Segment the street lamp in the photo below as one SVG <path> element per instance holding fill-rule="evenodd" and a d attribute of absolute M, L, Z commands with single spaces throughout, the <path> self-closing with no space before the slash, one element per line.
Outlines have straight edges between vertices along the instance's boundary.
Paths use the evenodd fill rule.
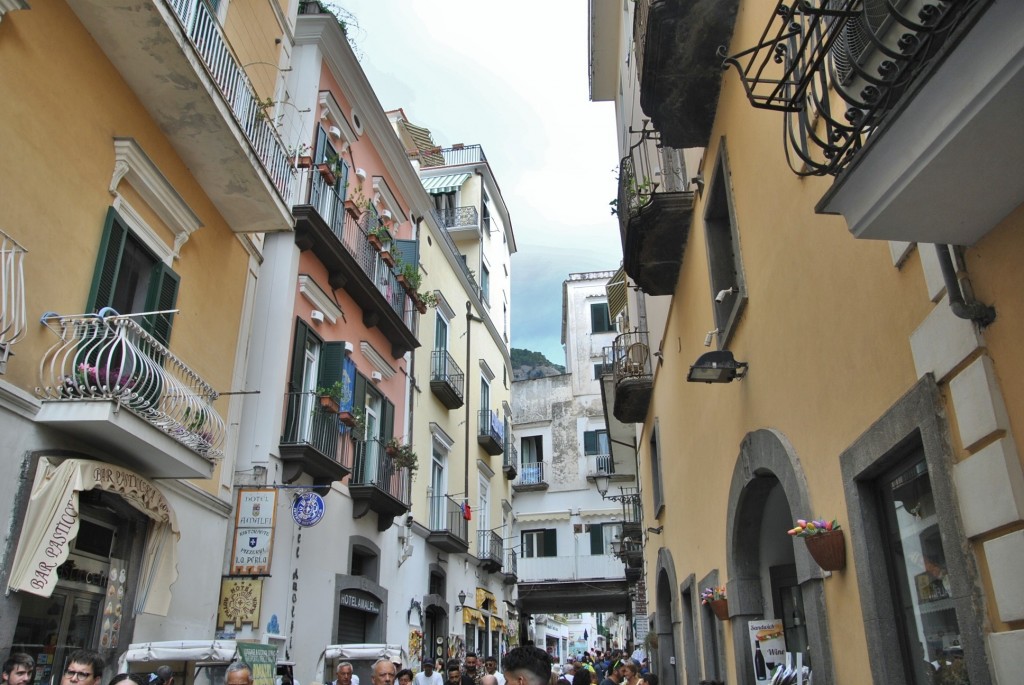
<path fill-rule="evenodd" d="M 724 383 L 728 383 L 735 379 L 742 379 L 746 374 L 748 367 L 748 362 L 737 362 L 731 351 L 725 350 L 706 352 L 691 366 L 687 378 L 687 382 Z"/>
<path fill-rule="evenodd" d="M 602 498 L 605 499 L 610 485 L 610 478 L 608 474 L 602 471 L 594 477 L 594 479 L 597 489 Z"/>
<path fill-rule="evenodd" d="M 459 605 L 458 609 L 462 609 L 465 608 L 465 602 L 467 596 L 465 591 L 460 591 L 458 595 Z"/>

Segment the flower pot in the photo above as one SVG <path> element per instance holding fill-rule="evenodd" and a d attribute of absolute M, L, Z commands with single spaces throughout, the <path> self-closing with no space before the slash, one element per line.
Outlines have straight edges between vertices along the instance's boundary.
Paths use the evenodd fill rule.
<path fill-rule="evenodd" d="M 334 186 L 336 182 L 336 178 L 334 173 L 329 164 L 322 163 L 317 166 L 318 170 L 326 184 L 330 186 Z"/>
<path fill-rule="evenodd" d="M 344 208 L 353 218 L 358 220 L 361 215 L 361 210 L 357 203 L 352 200 L 345 199 L 344 204 Z"/>
<path fill-rule="evenodd" d="M 396 279 L 398 283 L 408 290 L 408 283 L 403 273 L 398 273 L 400 274 L 396 274 Z"/>
<path fill-rule="evenodd" d="M 339 411 L 339 420 L 345 425 L 351 427 L 355 426 L 355 417 L 352 412 L 348 411 Z"/>
<path fill-rule="evenodd" d="M 328 412 L 335 413 L 339 412 L 339 404 L 330 395 L 319 396 L 319 400 L 321 408 Z"/>
<path fill-rule="evenodd" d="M 382 248 L 382 243 L 380 239 L 377 235 L 373 234 L 368 234 L 367 237 L 368 242 L 377 250 L 380 251 Z"/>
<path fill-rule="evenodd" d="M 825 571 L 837 571 L 845 568 L 846 558 L 843 530 L 835 530 L 804 537 L 808 551 L 817 564 Z"/>
<path fill-rule="evenodd" d="M 427 304 L 421 300 L 416 299 L 415 304 L 416 308 L 422 316 L 427 313 Z"/>
<path fill-rule="evenodd" d="M 396 263 L 395 259 L 393 255 L 390 251 L 386 249 L 382 249 L 380 253 L 383 261 L 390 267 L 394 267 Z"/>
<path fill-rule="evenodd" d="M 729 619 L 728 606 L 728 600 L 726 599 L 710 600 L 708 603 L 716 617 L 720 620 L 724 621 Z"/>
<path fill-rule="evenodd" d="M 310 168 L 312 165 L 312 156 L 300 156 L 298 162 L 298 167 L 303 168 Z"/>

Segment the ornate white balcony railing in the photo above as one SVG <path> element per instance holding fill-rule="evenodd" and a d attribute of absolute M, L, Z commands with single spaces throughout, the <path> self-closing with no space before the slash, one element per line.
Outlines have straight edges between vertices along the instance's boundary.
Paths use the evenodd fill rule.
<path fill-rule="evenodd" d="M 36 392 L 43 400 L 63 402 L 114 401 L 195 452 L 211 460 L 221 457 L 225 431 L 224 422 L 212 405 L 219 395 L 209 384 L 145 330 L 134 318 L 158 314 L 105 316 L 101 313 L 65 316 L 47 315 L 43 321 L 61 339 L 45 353 L 40 363 L 40 386 Z"/>
<path fill-rule="evenodd" d="M 0 375 L 5 372 L 11 346 L 22 338 L 26 330 L 26 313 L 23 263 L 26 250 L 12 238 L 0 230 Z"/>

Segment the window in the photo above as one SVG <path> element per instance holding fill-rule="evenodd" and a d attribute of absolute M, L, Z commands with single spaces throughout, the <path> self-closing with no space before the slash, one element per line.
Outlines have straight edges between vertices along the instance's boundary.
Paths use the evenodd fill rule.
<path fill-rule="evenodd" d="M 746 301 L 746 288 L 733 209 L 727 157 L 723 140 L 712 178 L 704 217 L 712 301 L 719 348 L 725 348 Z"/>
<path fill-rule="evenodd" d="M 440 309 L 435 310 L 435 331 L 434 350 L 447 351 L 448 347 L 449 331 L 449 322 Z"/>
<path fill-rule="evenodd" d="M 553 557 L 557 556 L 557 531 L 554 529 L 543 529 L 541 530 L 522 531 L 521 536 L 521 545 L 522 555 L 524 558 L 547 557 Z"/>
<path fill-rule="evenodd" d="M 612 374 L 614 370 L 614 365 L 610 363 L 602 363 L 593 365 L 594 380 L 600 380 L 603 376 Z"/>
<path fill-rule="evenodd" d="M 661 463 L 661 457 L 659 448 L 660 434 L 659 420 L 655 418 L 654 430 L 652 432 L 650 442 L 650 457 L 652 473 L 653 498 L 654 502 L 654 512 L 655 518 L 659 517 L 662 513 L 665 504 L 663 490 L 663 483 Z"/>
<path fill-rule="evenodd" d="M 613 332 L 614 330 L 610 321 L 608 304 L 605 302 L 601 303 L 594 303 L 590 305 L 592 329 L 592 333 L 600 333 Z"/>
<path fill-rule="evenodd" d="M 480 405 L 481 409 L 490 410 L 490 391 L 489 384 L 485 378 L 481 376 L 480 397 Z"/>
<path fill-rule="evenodd" d="M 523 437 L 521 441 L 521 456 L 523 465 L 534 464 L 539 463 L 543 461 L 543 443 L 542 436 L 531 436 L 527 437 Z"/>
<path fill-rule="evenodd" d="M 481 284 L 482 299 L 485 305 L 489 300 L 489 270 L 486 265 L 481 265 Z"/>
<path fill-rule="evenodd" d="M 584 455 L 610 454 L 608 435 L 607 430 L 597 430 L 595 431 L 588 431 L 584 432 Z"/>
<path fill-rule="evenodd" d="M 585 526 L 590 538 L 590 555 L 607 555 L 611 553 L 611 544 L 615 541 L 621 538 L 622 528 L 621 523 L 598 523 Z"/>
<path fill-rule="evenodd" d="M 446 464 L 449 451 L 447 447 L 435 438 L 432 442 L 432 453 L 429 496 L 430 501 L 429 514 L 429 528 L 433 531 L 446 530 L 447 502 L 445 495 L 447 494 L 447 485 Z"/>
<path fill-rule="evenodd" d="M 94 313 L 108 306 L 121 314 L 171 310 L 175 308 L 179 285 L 179 276 L 169 267 L 155 256 L 134 234 L 116 210 L 112 207 L 108 209 L 92 284 L 85 310 Z M 160 314 L 143 318 L 139 323 L 163 344 L 168 345 L 174 314 Z"/>

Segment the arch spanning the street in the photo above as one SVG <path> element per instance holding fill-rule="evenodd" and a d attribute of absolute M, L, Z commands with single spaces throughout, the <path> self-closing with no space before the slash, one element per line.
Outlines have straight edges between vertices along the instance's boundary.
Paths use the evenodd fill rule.
<path fill-rule="evenodd" d="M 767 604 L 762 594 L 760 524 L 770 494 L 775 487 L 781 488 L 791 511 L 810 516 L 813 511 L 804 472 L 795 451 L 783 434 L 771 429 L 761 429 L 747 434 L 742 441 L 732 478 L 728 502 L 727 543 L 728 594 L 736 665 L 736 681 L 742 685 L 755 685 L 751 669 L 751 650 L 747 624 L 762 617 Z M 831 640 L 826 610 L 821 571 L 811 558 L 804 545 L 794 541 L 793 551 L 798 583 L 803 601 L 809 646 L 814 662 L 814 678 L 816 685 L 832 685 L 835 681 L 831 652 Z"/>

